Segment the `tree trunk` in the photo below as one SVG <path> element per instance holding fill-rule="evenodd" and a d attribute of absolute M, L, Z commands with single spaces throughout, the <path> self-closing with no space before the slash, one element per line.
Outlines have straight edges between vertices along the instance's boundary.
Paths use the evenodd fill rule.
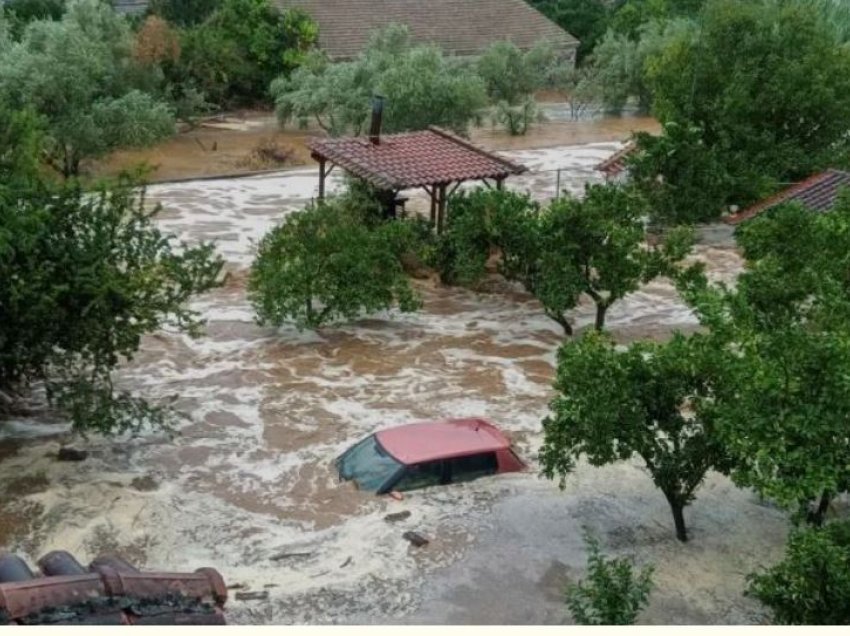
<path fill-rule="evenodd" d="M 832 498 L 831 493 L 824 491 L 821 497 L 816 510 L 809 514 L 809 523 L 818 527 L 822 526 Z"/>
<path fill-rule="evenodd" d="M 688 540 L 687 531 L 683 514 L 684 505 L 669 496 L 668 501 L 670 505 L 674 520 L 677 539 L 682 542 L 687 542 Z"/>
<path fill-rule="evenodd" d="M 566 336 L 571 337 L 573 336 L 573 332 L 572 325 L 562 315 L 557 313 L 558 312 L 545 311 L 546 315 L 551 319 L 560 325 L 564 330 Z"/>
<path fill-rule="evenodd" d="M 596 312 L 595 327 L 596 331 L 602 331 L 604 328 L 606 317 L 607 311 L 609 307 L 606 303 L 596 303 Z"/>

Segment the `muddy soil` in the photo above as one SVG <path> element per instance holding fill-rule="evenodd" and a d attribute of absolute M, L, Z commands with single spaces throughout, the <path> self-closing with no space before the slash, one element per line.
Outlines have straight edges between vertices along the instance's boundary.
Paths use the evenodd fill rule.
<path fill-rule="evenodd" d="M 740 596 L 746 572 L 755 564 L 770 562 L 782 548 L 786 519 L 713 475 L 689 514 L 694 541 L 684 546 L 675 541 L 665 503 L 639 465 L 625 464 L 601 470 L 581 465 L 562 494 L 554 484 L 538 479 L 536 461 L 561 332 L 534 300 L 518 292 L 483 294 L 417 281 L 425 306 L 418 314 L 385 313 L 347 325 L 313 332 L 257 327 L 243 285 L 259 237 L 316 194 L 317 171 L 304 169 L 262 177 L 191 182 L 150 187 L 150 201 L 161 205 L 160 225 L 187 241 L 216 240 L 231 275 L 227 284 L 192 303 L 207 320 L 206 336 L 196 340 L 166 330 L 145 338 L 140 353 L 120 369 L 118 384 L 156 402 L 171 403 L 183 418 L 176 438 L 151 433 L 112 441 L 94 437 L 84 443 L 91 457 L 78 465 L 54 460 L 66 425 L 41 418 L 0 423 L 3 545 L 34 560 L 51 549 L 66 549 L 84 559 L 115 550 L 141 566 L 189 571 L 202 566 L 218 567 L 228 583 L 249 591 L 270 591 L 267 601 L 230 601 L 229 621 L 240 623 L 461 622 L 562 622 L 556 588 L 583 567 L 580 527 L 592 527 L 609 551 L 632 554 L 659 567 L 658 588 L 647 622 L 752 622 L 759 610 Z M 417 419 L 485 415 L 507 430 L 530 467 L 528 472 L 410 493 L 401 501 L 370 496 L 337 483 L 331 463 L 347 446 L 380 428 Z M 561 188 L 580 193 L 585 181 L 599 179 L 592 167 L 620 147 L 608 142 L 507 152 L 532 170 L 510 184 L 543 199 L 554 195 L 558 168 Z M 619 340 L 668 336 L 675 329 L 695 329 L 695 320 L 668 282 L 657 280 L 613 307 L 609 325 Z M 742 265 L 727 227 L 713 226 L 705 229 L 696 253 L 717 279 L 732 280 Z M 407 530 L 418 530 L 432 541 L 418 550 L 401 537 Z M 579 327 L 592 323 L 592 306 L 576 310 Z M 405 520 L 389 524 L 385 515 L 409 510 Z"/>
<path fill-rule="evenodd" d="M 325 134 L 315 126 L 302 131 L 292 127 L 281 130 L 273 113 L 258 111 L 231 113 L 220 121 L 210 121 L 192 130 L 185 131 L 162 143 L 147 149 L 118 151 L 89 166 L 90 178 L 114 176 L 125 170 L 132 170 L 141 165 L 147 168 L 147 178 L 152 182 L 248 173 L 259 171 L 314 165 L 306 145 L 310 138 Z M 649 117 L 627 116 L 619 118 L 586 118 L 581 121 L 570 121 L 561 104 L 543 104 L 543 111 L 549 113 L 547 121 L 533 126 L 526 136 L 512 137 L 499 128 L 488 125 L 472 130 L 472 140 L 494 150 L 512 150 L 603 141 L 622 141 L 638 130 L 658 131 L 658 123 Z M 282 163 L 258 160 L 254 155 L 258 146 L 269 143 L 290 154 L 290 158 Z"/>

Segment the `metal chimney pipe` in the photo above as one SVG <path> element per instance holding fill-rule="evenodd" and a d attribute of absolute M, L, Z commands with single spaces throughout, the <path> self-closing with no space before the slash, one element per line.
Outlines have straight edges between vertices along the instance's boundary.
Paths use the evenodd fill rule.
<path fill-rule="evenodd" d="M 382 126 L 382 119 L 385 97 L 376 94 L 372 99 L 372 114 L 370 134 L 369 136 L 370 142 L 376 145 L 380 144 L 380 137 Z"/>

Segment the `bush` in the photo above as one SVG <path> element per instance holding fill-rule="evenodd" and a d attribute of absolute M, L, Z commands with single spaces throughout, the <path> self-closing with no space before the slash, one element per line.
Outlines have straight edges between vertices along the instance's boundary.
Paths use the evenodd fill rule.
<path fill-rule="evenodd" d="M 155 15 L 160 16 L 168 22 L 181 27 L 190 27 L 202 22 L 217 9 L 222 0 L 150 0 L 149 12 Z"/>
<path fill-rule="evenodd" d="M 362 315 L 388 309 L 395 305 L 404 312 L 415 311 L 421 305 L 400 262 L 401 253 L 410 246 L 411 236 L 401 222 L 378 222 L 375 207 L 364 208 L 351 199 L 342 197 L 318 203 L 291 215 L 262 239 L 249 279 L 249 295 L 261 324 L 281 325 L 291 319 L 299 329 L 316 328 L 338 320 L 352 320 Z"/>
<path fill-rule="evenodd" d="M 779 624 L 798 625 L 850 625 L 850 521 L 832 523 L 822 528 L 808 528 L 795 530 L 790 538 L 783 561 L 762 573 L 750 575 L 747 594 L 758 599 L 772 610 L 774 621 Z"/>
<path fill-rule="evenodd" d="M 583 582 L 569 587 L 566 592 L 566 603 L 576 623 L 583 625 L 633 625 L 639 614 L 646 606 L 653 586 L 652 579 L 653 567 L 648 567 L 635 574 L 633 563 L 624 559 L 606 559 L 600 550 L 598 542 L 587 533 L 585 540 L 589 554 L 588 561 L 588 576 Z"/>

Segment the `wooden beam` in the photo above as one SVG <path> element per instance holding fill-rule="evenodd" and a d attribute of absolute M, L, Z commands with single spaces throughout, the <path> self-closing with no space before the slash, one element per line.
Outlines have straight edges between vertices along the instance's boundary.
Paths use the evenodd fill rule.
<path fill-rule="evenodd" d="M 437 209 L 437 191 L 436 187 L 432 187 L 429 193 L 430 195 L 430 200 L 431 204 L 430 209 L 430 220 L 432 229 L 436 229 Z"/>
<path fill-rule="evenodd" d="M 439 199 L 437 221 L 437 234 L 442 234 L 445 224 L 447 198 L 447 184 L 443 184 L 439 186 Z"/>
<path fill-rule="evenodd" d="M 319 201 L 324 200 L 325 194 L 326 168 L 326 160 L 323 158 L 319 158 Z"/>

